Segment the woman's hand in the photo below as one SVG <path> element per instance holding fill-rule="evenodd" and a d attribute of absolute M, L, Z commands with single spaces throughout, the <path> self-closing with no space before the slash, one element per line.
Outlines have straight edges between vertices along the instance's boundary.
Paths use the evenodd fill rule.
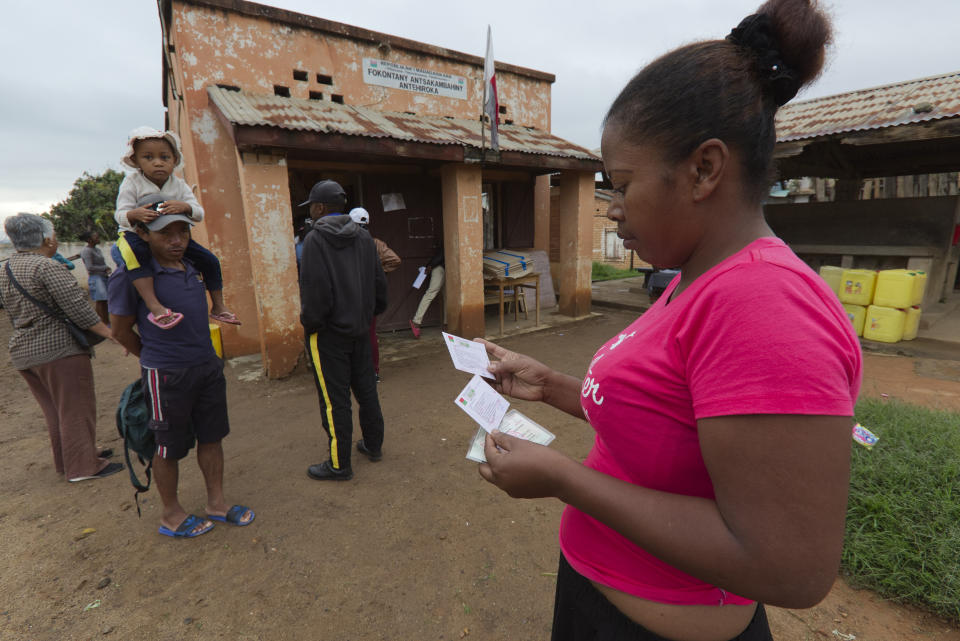
<path fill-rule="evenodd" d="M 159 213 L 164 215 L 177 214 L 184 214 L 188 216 L 192 216 L 192 207 L 187 203 L 182 201 L 168 200 L 161 203 L 158 207 Z"/>
<path fill-rule="evenodd" d="M 119 342 L 113 334 L 109 326 L 108 326 L 102 322 L 99 322 L 87 329 L 88 330 L 106 339 L 110 340 L 119 345 Z"/>
<path fill-rule="evenodd" d="M 500 488 L 513 498 L 538 498 L 559 496 L 560 490 L 560 481 L 564 467 L 574 462 L 565 456 L 547 447 L 496 431 L 486 436 L 484 452 L 487 463 L 479 464 L 479 473 L 484 479 Z"/>
<path fill-rule="evenodd" d="M 497 359 L 489 365 L 488 369 L 496 378 L 496 382 L 491 384 L 496 390 L 516 399 L 535 401 L 544 401 L 546 397 L 546 390 L 553 370 L 541 363 L 527 356 L 513 352 L 481 338 L 473 339 L 483 344 L 489 355 Z"/>

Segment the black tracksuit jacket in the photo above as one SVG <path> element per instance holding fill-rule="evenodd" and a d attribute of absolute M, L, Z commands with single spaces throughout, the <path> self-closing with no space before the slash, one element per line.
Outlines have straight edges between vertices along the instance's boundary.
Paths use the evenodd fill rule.
<path fill-rule="evenodd" d="M 301 321 L 307 335 L 317 332 L 330 331 L 340 335 L 356 338 L 367 334 L 374 316 L 383 312 L 387 305 L 386 278 L 381 266 L 374 242 L 368 231 L 353 222 L 348 215 L 326 215 L 313 223 L 313 227 L 304 240 L 300 271 Z"/>

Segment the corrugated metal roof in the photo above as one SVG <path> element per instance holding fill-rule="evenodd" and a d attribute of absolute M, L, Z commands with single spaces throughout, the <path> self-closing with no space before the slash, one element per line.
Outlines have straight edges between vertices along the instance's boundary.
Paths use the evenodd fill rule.
<path fill-rule="evenodd" d="M 948 74 L 909 81 L 789 104 L 778 111 L 776 118 L 777 142 L 784 142 L 857 131 L 883 128 L 960 116 L 960 71 Z"/>
<path fill-rule="evenodd" d="M 391 112 L 321 100 L 308 100 L 270 95 L 259 95 L 215 87 L 208 87 L 208 93 L 212 102 L 229 121 L 239 126 L 268 126 L 291 130 L 392 139 L 435 144 L 451 144 L 481 148 L 481 126 L 479 121 Z M 600 159 L 585 149 L 546 132 L 515 125 L 499 125 L 499 142 L 501 150 L 599 161 Z"/>

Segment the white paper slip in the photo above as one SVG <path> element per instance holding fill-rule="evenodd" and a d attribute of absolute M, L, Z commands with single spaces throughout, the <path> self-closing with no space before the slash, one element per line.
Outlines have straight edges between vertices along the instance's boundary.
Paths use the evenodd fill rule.
<path fill-rule="evenodd" d="M 419 289 L 422 285 L 426 277 L 425 266 L 420 266 L 418 274 L 411 286 L 415 289 Z"/>
<path fill-rule="evenodd" d="M 546 446 L 555 439 L 555 435 L 515 409 L 511 409 L 504 416 L 498 428 L 502 432 L 508 434 Z M 484 453 L 485 431 L 481 428 L 474 436 L 467 451 L 466 458 L 477 462 L 486 462 Z"/>
<path fill-rule="evenodd" d="M 474 375 L 468 384 L 453 402 L 475 420 L 485 431 L 491 431 L 499 426 L 509 406 L 509 402 L 487 384 L 479 376 Z"/>
<path fill-rule="evenodd" d="M 485 348 L 481 343 L 468 340 L 442 331 L 443 339 L 447 347 L 454 365 L 456 369 L 469 373 L 479 375 L 492 380 L 496 379 L 487 369 L 490 362 Z"/>

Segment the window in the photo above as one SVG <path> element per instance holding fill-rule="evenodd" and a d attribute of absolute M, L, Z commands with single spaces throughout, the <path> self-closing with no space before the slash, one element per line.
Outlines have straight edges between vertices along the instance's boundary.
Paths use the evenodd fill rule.
<path fill-rule="evenodd" d="M 344 99 L 343 95 L 333 94 L 331 96 L 331 101 L 335 103 L 342 104 L 344 103 Z"/>
<path fill-rule="evenodd" d="M 317 76 L 317 82 L 320 84 L 329 85 L 333 84 L 332 76 L 318 73 Z"/>
<path fill-rule="evenodd" d="M 620 260 L 623 256 L 623 247 L 622 242 L 617 235 L 617 231 L 614 229 L 604 230 L 604 258 L 608 260 Z"/>
<path fill-rule="evenodd" d="M 290 92 L 289 87 L 284 86 L 280 85 L 274 85 L 274 94 L 278 96 L 286 97 L 290 97 Z"/>
<path fill-rule="evenodd" d="M 308 81 L 308 72 L 301 70 L 293 70 L 293 78 L 298 81 Z"/>
<path fill-rule="evenodd" d="M 322 92 L 314 91 L 310 90 L 312 91 L 309 91 L 309 99 L 314 100 L 322 100 L 323 96 Z"/>

